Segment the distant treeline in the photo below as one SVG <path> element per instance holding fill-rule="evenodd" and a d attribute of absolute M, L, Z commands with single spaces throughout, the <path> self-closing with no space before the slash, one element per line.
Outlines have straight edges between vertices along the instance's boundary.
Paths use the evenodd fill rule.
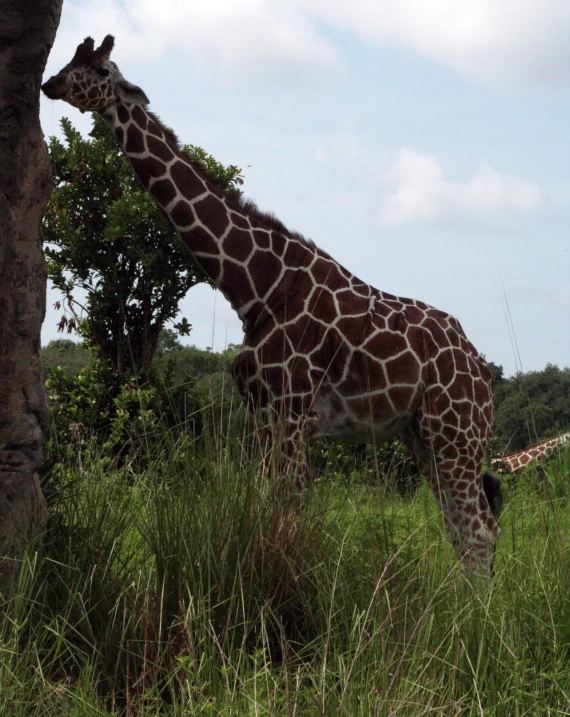
<path fill-rule="evenodd" d="M 524 373 L 508 378 L 504 377 L 502 367 L 490 363 L 493 379 L 495 402 L 495 422 L 494 431 L 497 449 L 501 452 L 506 451 L 510 452 L 519 450 L 547 438 L 552 437 L 569 430 L 570 426 L 570 368 L 561 369 L 549 363 L 543 370 Z"/>
<path fill-rule="evenodd" d="M 494 453 L 516 451 L 546 438 L 557 435 L 570 428 L 570 370 L 549 364 L 541 371 L 533 371 L 506 378 L 502 366 L 490 362 L 495 400 Z M 195 394 L 197 387 L 209 392 L 213 401 L 228 399 L 233 392 L 231 372 L 234 357 L 239 349 L 238 345 L 230 345 L 223 353 L 199 349 L 193 346 L 183 346 L 172 331 L 164 330 L 161 335 L 154 363 L 155 375 L 177 394 L 187 389 Z M 41 350 L 41 364 L 46 379 L 53 375 L 64 374 L 69 377 L 89 369 L 92 363 L 92 353 L 81 345 L 66 339 L 60 339 L 51 342 Z"/>

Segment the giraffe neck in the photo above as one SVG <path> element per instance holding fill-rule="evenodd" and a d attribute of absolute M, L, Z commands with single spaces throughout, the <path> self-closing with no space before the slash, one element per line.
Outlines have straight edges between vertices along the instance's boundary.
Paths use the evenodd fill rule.
<path fill-rule="evenodd" d="M 198 264 L 229 301 L 240 317 L 247 332 L 254 325 L 264 311 L 272 311 L 271 302 L 279 301 L 275 289 L 285 277 L 287 263 L 299 266 L 311 264 L 317 251 L 312 244 L 288 232 L 275 218 L 261 214 L 253 205 L 243 204 L 216 188 L 180 150 L 173 133 L 163 127 L 154 115 L 140 105 L 120 103 L 103 113 L 103 117 L 114 133 L 122 149 L 142 183 L 169 219 Z"/>
<path fill-rule="evenodd" d="M 502 458 L 494 459 L 497 465 L 502 464 L 507 466 L 508 470 L 513 473 L 521 471 L 524 467 L 534 460 L 544 460 L 550 455 L 559 447 L 570 442 L 570 433 L 565 433 L 555 438 L 547 440 L 521 451 L 503 456 Z"/>

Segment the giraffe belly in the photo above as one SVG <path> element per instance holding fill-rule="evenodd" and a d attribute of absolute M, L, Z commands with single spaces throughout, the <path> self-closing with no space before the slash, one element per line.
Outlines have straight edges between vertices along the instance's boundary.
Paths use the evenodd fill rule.
<path fill-rule="evenodd" d="M 324 437 L 336 438 L 353 443 L 360 443 L 374 441 L 385 441 L 397 433 L 410 422 L 413 413 L 396 411 L 389 401 L 385 393 L 364 396 L 347 399 L 338 395 L 334 390 L 328 391 L 319 392 L 313 403 L 313 415 L 316 419 L 310 432 L 311 438 Z"/>

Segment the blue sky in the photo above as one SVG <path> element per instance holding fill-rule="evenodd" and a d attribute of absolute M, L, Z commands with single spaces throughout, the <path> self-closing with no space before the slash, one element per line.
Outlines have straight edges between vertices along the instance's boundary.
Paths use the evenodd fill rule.
<path fill-rule="evenodd" d="M 154 111 L 176 131 L 182 142 L 200 145 L 222 162 L 243 167 L 246 195 L 318 244 L 359 277 L 385 291 L 422 300 L 457 316 L 474 345 L 510 375 L 519 367 L 505 315 L 507 299 L 523 371 L 541 369 L 548 363 L 570 366 L 570 7 L 568 0 L 382 0 L 207 0 L 128 0 L 65 0 L 60 28 L 45 72 L 48 77 L 69 61 L 77 44 L 88 34 L 98 42 L 108 33 L 116 35 L 114 58 L 125 77 L 145 90 Z M 181 313 L 194 327 L 188 342 L 217 350 L 241 340 L 241 325 L 221 295 L 206 287 L 195 287 L 181 304 Z M 58 134 L 61 115 L 88 132 L 91 119 L 66 105 L 42 100 L 42 125 L 46 135 Z M 57 337 L 55 325 L 60 315 L 51 308 L 58 295 L 50 289 L 42 343 Z"/>

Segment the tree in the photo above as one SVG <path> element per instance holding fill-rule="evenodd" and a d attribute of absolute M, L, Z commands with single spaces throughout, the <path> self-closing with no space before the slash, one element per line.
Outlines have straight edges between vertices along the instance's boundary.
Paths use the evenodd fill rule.
<path fill-rule="evenodd" d="M 505 381 L 504 372 L 503 366 L 495 364 L 488 360 L 487 365 L 489 370 L 491 374 L 493 389 L 494 390 Z"/>
<path fill-rule="evenodd" d="M 132 369 L 136 374 L 149 368 L 156 350 L 159 335 L 165 324 L 177 315 L 179 302 L 191 287 L 206 279 L 178 238 L 174 230 L 143 187 L 102 119 L 95 114 L 93 128 L 87 140 L 66 119 L 62 120 L 64 144 L 54 137 L 50 139 L 49 148 L 53 169 L 53 193 L 43 218 L 44 233 L 50 278 L 62 292 L 72 316 L 62 316 L 60 329 L 81 329 L 84 337 L 109 361 L 119 376 Z M 198 147 L 186 147 L 185 151 L 196 161 L 200 162 L 220 186 L 238 192 L 238 185 L 242 183 L 241 170 L 234 166 L 224 167 Z M 73 293 L 78 287 L 87 293 L 86 303 L 83 307 Z M 181 333 L 189 333 L 191 327 L 185 319 L 174 327 Z M 78 321 L 79 314 L 84 316 L 84 324 Z"/>
<path fill-rule="evenodd" d="M 90 364 L 92 359 L 90 350 L 78 343 L 69 339 L 57 339 L 50 342 L 46 347 L 42 347 L 40 354 L 40 361 L 44 378 L 48 378 L 50 374 L 55 368 L 62 367 L 66 373 L 75 374 Z"/>
<path fill-rule="evenodd" d="M 39 99 L 41 79 L 59 22 L 62 0 L 0 0 L 0 176 L 0 592 L 7 593 L 18 572 L 21 558 L 28 543 L 30 527 L 43 528 L 46 516 L 36 471 L 42 460 L 42 444 L 49 430 L 50 416 L 40 370 L 39 356 L 41 324 L 45 313 L 46 265 L 41 249 L 40 228 L 41 211 L 51 192 L 49 160 L 39 121 Z"/>
<path fill-rule="evenodd" d="M 500 384 L 495 386 L 495 432 L 499 440 L 501 450 L 516 451 L 524 448 L 543 439 L 551 437 L 568 430 L 570 426 L 570 369 L 561 369 L 550 364 L 541 371 L 533 371 L 503 380 Z"/>

